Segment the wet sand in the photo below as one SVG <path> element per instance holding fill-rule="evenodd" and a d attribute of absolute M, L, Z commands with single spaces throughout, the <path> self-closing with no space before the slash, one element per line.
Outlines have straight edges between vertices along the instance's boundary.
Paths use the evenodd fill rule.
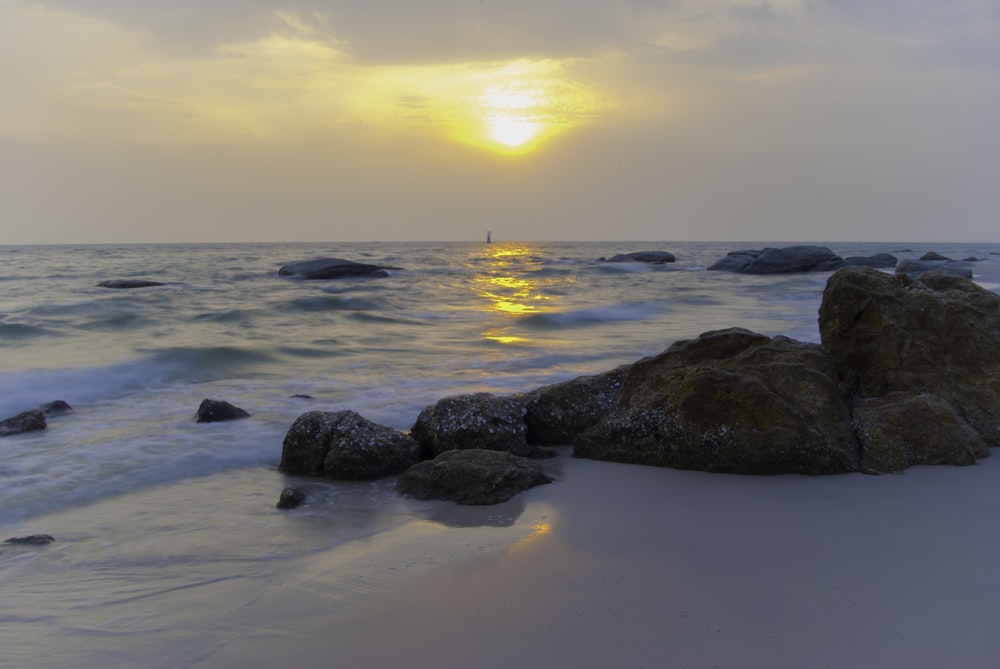
<path fill-rule="evenodd" d="M 901 475 L 761 478 L 688 472 L 561 458 L 552 462 L 562 480 L 521 494 L 514 504 L 520 515 L 509 527 L 455 527 L 489 511 L 459 511 L 452 527 L 420 519 L 369 546 L 357 547 L 350 560 L 330 554 L 324 568 L 290 576 L 293 586 L 271 589 L 227 626 L 225 643 L 192 665 L 203 669 L 288 666 L 509 668 L 513 666 L 722 668 L 881 667 L 984 669 L 997 666 L 996 603 L 1000 598 L 1000 457 L 969 468 L 921 467 Z M 376 579 L 349 601 L 330 599 L 362 564 L 370 574 L 390 570 L 393 578 Z M 418 568 L 398 570 L 403 561 Z"/>

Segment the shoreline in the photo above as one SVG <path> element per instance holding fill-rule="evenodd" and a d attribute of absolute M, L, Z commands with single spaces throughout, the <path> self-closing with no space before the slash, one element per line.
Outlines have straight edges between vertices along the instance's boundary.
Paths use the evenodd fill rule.
<path fill-rule="evenodd" d="M 880 666 L 988 668 L 996 659 L 991 611 L 1000 594 L 1000 540 L 992 530 L 1000 520 L 993 494 L 1000 467 L 991 457 L 971 467 L 917 467 L 904 474 L 874 477 L 865 475 L 752 477 L 674 470 L 572 459 L 564 455 L 553 464 L 561 471 L 558 482 L 522 493 L 524 511 L 517 523 L 532 530 L 508 545 L 462 555 L 452 545 L 440 547 L 444 559 L 391 586 L 379 587 L 339 611 L 325 606 L 322 590 L 338 583 L 333 571 L 301 584 L 297 592 L 277 593 L 232 631 L 226 645 L 191 666 L 201 669 L 275 666 L 278 662 L 318 666 L 333 660 L 348 667 L 479 667 L 540 666 L 595 667 L 849 667 Z M 283 623 L 269 633 L 258 628 L 269 614 Z M 435 540 L 461 541 L 459 532 Z"/>

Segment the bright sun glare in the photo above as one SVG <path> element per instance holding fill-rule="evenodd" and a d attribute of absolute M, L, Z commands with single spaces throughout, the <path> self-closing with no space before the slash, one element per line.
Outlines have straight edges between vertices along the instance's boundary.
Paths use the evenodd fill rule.
<path fill-rule="evenodd" d="M 489 129 L 489 136 L 498 143 L 511 148 L 521 147 L 537 136 L 545 125 L 540 121 L 542 111 L 547 103 L 545 92 L 536 87 L 526 86 L 517 80 L 508 84 L 488 86 L 484 90 L 480 100 L 482 107 L 486 110 L 485 120 Z"/>

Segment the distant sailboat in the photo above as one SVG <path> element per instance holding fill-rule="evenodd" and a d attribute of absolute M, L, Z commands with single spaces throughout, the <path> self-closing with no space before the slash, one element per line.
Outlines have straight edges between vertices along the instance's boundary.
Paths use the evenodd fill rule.
<path fill-rule="evenodd" d="M 486 239 L 486 243 L 491 243 L 491 231 L 487 231 Z"/>

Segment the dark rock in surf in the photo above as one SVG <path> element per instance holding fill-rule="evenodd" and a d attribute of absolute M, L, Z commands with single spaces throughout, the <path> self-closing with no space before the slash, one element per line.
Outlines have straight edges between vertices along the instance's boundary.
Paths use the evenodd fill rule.
<path fill-rule="evenodd" d="M 922 261 L 948 261 L 952 259 L 933 251 L 931 251 L 924 254 L 920 259 Z"/>
<path fill-rule="evenodd" d="M 320 280 L 353 277 L 383 277 L 388 276 L 387 269 L 397 270 L 401 268 L 391 267 L 384 267 L 337 258 L 319 258 L 317 259 L 298 262 L 283 266 L 278 271 L 279 276 L 286 276 L 308 280 Z"/>
<path fill-rule="evenodd" d="M 481 449 L 449 450 L 430 460 L 415 465 L 402 474 L 395 489 L 402 494 L 420 499 L 443 499 L 471 505 L 491 505 L 506 501 L 518 493 L 538 485 L 549 483 L 553 481 L 535 461 L 498 451 Z"/>
<path fill-rule="evenodd" d="M 47 545 L 56 541 L 52 536 L 43 534 L 20 537 L 15 537 L 9 538 L 4 541 L 5 544 L 16 545 Z"/>
<path fill-rule="evenodd" d="M 746 250 L 732 252 L 706 269 L 713 271 L 726 271 L 750 274 L 770 274 L 827 271 L 832 271 L 846 265 L 845 260 L 826 247 L 809 245 L 797 245 L 781 248 L 765 248 L 761 250 Z"/>
<path fill-rule="evenodd" d="M 57 400 L 45 404 L 37 408 L 47 417 L 64 413 L 71 411 L 72 407 L 66 402 L 61 400 Z"/>
<path fill-rule="evenodd" d="M 25 411 L 4 420 L 0 421 L 0 436 L 8 436 L 46 429 L 47 425 L 45 415 L 42 410 L 36 409 Z"/>
<path fill-rule="evenodd" d="M 696 339 L 677 342 L 659 355 L 636 362 L 629 368 L 616 404 L 605 417 L 578 439 L 572 454 L 576 457 L 708 471 L 754 474 L 831 474 L 857 470 L 860 449 L 851 428 L 849 407 L 839 392 L 833 365 L 818 345 L 799 342 L 783 337 L 769 337 L 738 328 L 704 333 Z"/>
<path fill-rule="evenodd" d="M 917 276 L 934 271 L 943 271 L 953 275 L 970 279 L 973 278 L 973 272 L 965 263 L 957 261 L 925 261 L 908 259 L 899 261 L 896 267 L 896 274 L 907 274 Z"/>
<path fill-rule="evenodd" d="M 896 267 L 898 260 L 896 256 L 888 253 L 881 253 L 870 256 L 852 256 L 844 258 L 845 262 L 851 265 L 860 266 L 864 266 L 881 269 L 887 269 Z"/>
<path fill-rule="evenodd" d="M 99 282 L 96 286 L 101 287 L 115 289 L 129 289 L 162 286 L 167 284 L 159 282 L 146 280 L 128 279 L 120 279 L 118 280 L 111 280 Z"/>
<path fill-rule="evenodd" d="M 298 490 L 290 487 L 286 487 L 280 493 L 278 502 L 276 503 L 275 508 L 284 510 L 297 508 L 304 503 L 306 498 L 305 494 Z"/>
<path fill-rule="evenodd" d="M 624 254 L 617 254 L 607 259 L 607 262 L 613 262 L 617 263 L 624 262 L 639 262 L 655 264 L 673 263 L 676 259 L 674 254 L 663 251 L 646 251 L 644 252 L 635 252 Z"/>
<path fill-rule="evenodd" d="M 531 391 L 524 396 L 524 420 L 527 430 L 526 437 L 527 443 L 545 446 L 563 446 L 573 444 L 579 434 L 596 424 L 613 405 L 619 394 L 623 380 L 628 369 L 627 365 L 602 374 L 577 378 Z"/>
<path fill-rule="evenodd" d="M 891 275 L 866 268 L 850 268 L 835 273 L 826 284 L 819 316 L 822 346 L 832 360 L 843 395 L 856 399 L 881 398 L 897 393 L 928 395 L 943 401 L 991 447 L 1000 445 L 1000 296 L 968 280 L 945 271 L 926 272 L 917 278 L 904 274 Z M 947 411 L 925 408 L 920 412 L 943 421 Z M 976 452 L 975 443 L 967 439 L 954 437 Z M 951 428 L 956 435 L 961 432 L 960 426 Z"/>
<path fill-rule="evenodd" d="M 400 431 L 371 422 L 353 411 L 326 412 L 312 411 L 301 415 L 295 420 L 285 436 L 279 470 L 291 474 L 321 476 L 345 480 L 367 480 L 400 473 L 423 458 L 424 452 L 420 445 L 408 435 Z"/>
<path fill-rule="evenodd" d="M 196 414 L 196 422 L 201 423 L 219 422 L 246 418 L 250 416 L 248 412 L 225 401 L 205 399 L 201 403 Z"/>
<path fill-rule="evenodd" d="M 448 450 L 483 449 L 508 452 L 518 456 L 537 457 L 543 454 L 537 446 L 529 444 L 526 437 L 525 410 L 523 401 L 518 398 L 498 397 L 488 393 L 479 393 L 442 399 L 421 411 L 410 432 L 432 458 Z"/>

